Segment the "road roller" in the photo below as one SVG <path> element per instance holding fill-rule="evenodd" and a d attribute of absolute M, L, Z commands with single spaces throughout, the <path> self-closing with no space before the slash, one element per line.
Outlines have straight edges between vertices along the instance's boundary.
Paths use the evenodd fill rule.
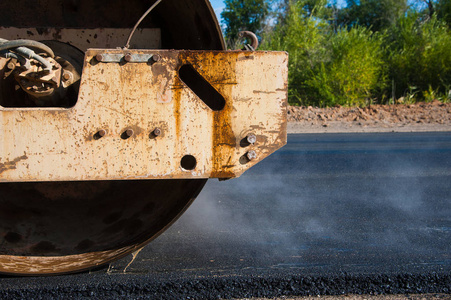
<path fill-rule="evenodd" d="M 170 226 L 187 208 L 200 192 L 209 178 L 227 180 L 237 177 L 286 143 L 287 73 L 288 54 L 284 52 L 256 51 L 255 38 L 252 33 L 243 50 L 226 49 L 220 26 L 208 0 L 38 0 L 0 1 L 0 273 L 16 275 L 45 275 L 73 273 L 99 267 L 140 249 Z"/>

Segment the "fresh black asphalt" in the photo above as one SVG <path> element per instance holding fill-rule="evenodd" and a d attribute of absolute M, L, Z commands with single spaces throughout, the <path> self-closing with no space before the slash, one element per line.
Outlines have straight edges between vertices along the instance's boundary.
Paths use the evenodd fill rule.
<path fill-rule="evenodd" d="M 328 134 L 308 134 L 290 135 L 288 145 L 237 179 L 222 182 L 211 180 L 189 210 L 165 233 L 133 257 L 129 256 L 104 268 L 80 274 L 49 277 L 0 277 L 0 297 L 5 299 L 94 298 L 202 299 L 357 294 L 406 294 L 443 293 L 451 295 L 451 132 L 436 133 Z"/>

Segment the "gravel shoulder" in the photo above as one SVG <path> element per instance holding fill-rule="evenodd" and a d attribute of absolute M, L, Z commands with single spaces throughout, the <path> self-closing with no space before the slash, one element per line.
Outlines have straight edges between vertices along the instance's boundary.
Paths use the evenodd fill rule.
<path fill-rule="evenodd" d="M 438 131 L 451 131 L 451 103 L 442 103 L 438 101 L 434 101 L 429 103 L 419 103 L 407 105 L 403 104 L 391 105 L 373 105 L 365 108 L 355 107 L 332 107 L 328 108 L 306 107 L 300 107 L 290 106 L 288 109 L 288 133 L 334 133 L 357 132 L 415 132 Z"/>

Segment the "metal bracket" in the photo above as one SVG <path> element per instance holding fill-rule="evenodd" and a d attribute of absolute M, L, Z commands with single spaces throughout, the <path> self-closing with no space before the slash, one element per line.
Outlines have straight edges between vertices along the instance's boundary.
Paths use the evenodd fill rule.
<path fill-rule="evenodd" d="M 73 108 L 0 108 L 0 182 L 103 180 L 197 178 L 235 178 L 286 143 L 287 71 L 288 56 L 286 52 L 150 50 L 91 49 L 86 52 L 78 100 Z"/>
<path fill-rule="evenodd" d="M 122 62 L 133 63 L 152 63 L 156 62 L 160 60 L 160 56 L 156 54 L 144 54 L 127 52 L 123 54 L 121 53 L 107 53 L 97 54 L 95 58 L 97 61 L 105 63 L 118 63 Z"/>

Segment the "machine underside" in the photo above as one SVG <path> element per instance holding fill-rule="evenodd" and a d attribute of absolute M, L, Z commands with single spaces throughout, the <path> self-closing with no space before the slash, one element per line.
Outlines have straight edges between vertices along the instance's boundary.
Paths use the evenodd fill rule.
<path fill-rule="evenodd" d="M 54 0 L 32 1 L 0 2 L 0 50 L 0 73 L 0 246 L 0 273 L 29 275 L 70 273 L 102 265 L 139 249 L 160 234 L 182 214 L 202 189 L 208 178 L 228 179 L 237 177 L 286 143 L 287 54 L 282 52 L 225 51 L 220 30 L 209 3 L 204 0 L 163 0 L 145 19 L 135 35 L 129 48 L 123 48 L 128 34 L 139 17 L 156 1 L 129 0 L 106 3 L 96 0 Z M 32 49 L 37 56 L 27 57 L 27 50 L 6 46 L 16 40 L 22 48 Z M 16 7 L 27 7 L 18 12 Z"/>

